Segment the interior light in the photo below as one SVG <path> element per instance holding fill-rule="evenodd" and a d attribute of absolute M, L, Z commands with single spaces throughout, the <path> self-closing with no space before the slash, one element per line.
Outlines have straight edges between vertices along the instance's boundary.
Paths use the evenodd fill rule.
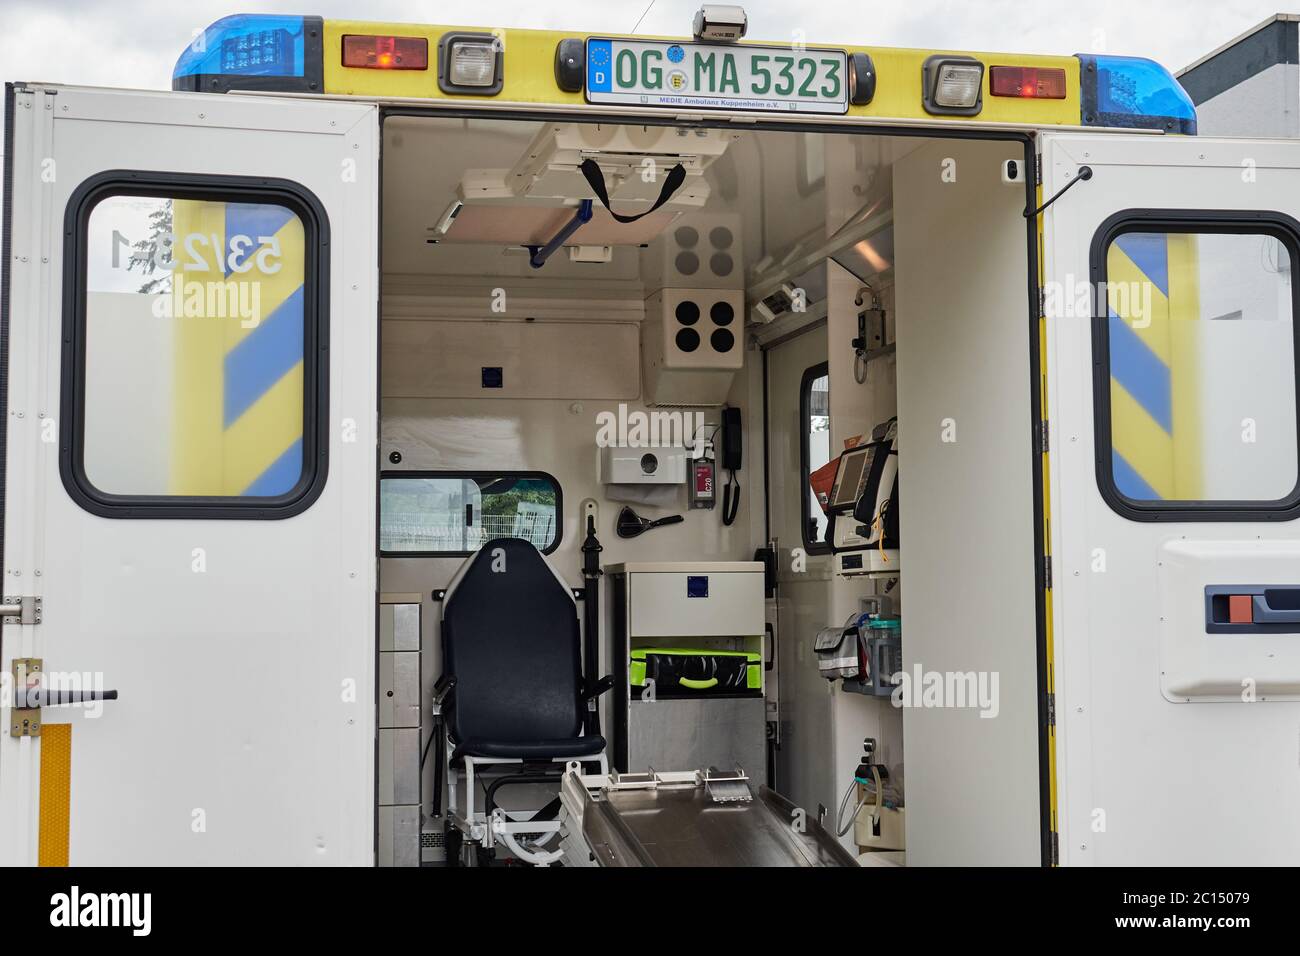
<path fill-rule="evenodd" d="M 442 215 L 433 230 L 440 236 L 446 234 L 454 223 L 456 218 L 462 210 L 464 203 L 458 199 L 456 199 L 451 202 Z"/>
<path fill-rule="evenodd" d="M 494 42 L 479 40 L 461 40 L 450 45 L 448 78 L 452 85 L 482 88 L 494 85 L 496 78 L 496 50 Z"/>
<path fill-rule="evenodd" d="M 992 95 L 1007 97 L 1061 99 L 1066 98 L 1066 71 L 1061 68 L 1020 67 L 1015 66 L 990 66 L 990 91 Z"/>
<path fill-rule="evenodd" d="M 426 38 L 418 37 L 367 35 L 344 35 L 342 39 L 342 66 L 356 68 L 404 70 L 428 70 L 428 42 Z"/>
<path fill-rule="evenodd" d="M 886 271 L 890 266 L 889 260 L 878 251 L 866 238 L 856 244 L 854 248 L 863 259 L 874 269 L 879 273 Z"/>

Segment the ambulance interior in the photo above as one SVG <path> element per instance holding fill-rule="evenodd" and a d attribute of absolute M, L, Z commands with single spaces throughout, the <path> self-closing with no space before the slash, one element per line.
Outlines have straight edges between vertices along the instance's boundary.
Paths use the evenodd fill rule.
<path fill-rule="evenodd" d="M 735 809 L 716 795 L 742 771 L 751 794 L 766 786 L 862 865 L 1040 862 L 1040 660 L 1036 605 L 1035 420 L 1025 183 L 1005 181 L 1009 161 L 1025 162 L 1024 140 L 762 130 L 740 124 L 643 126 L 408 114 L 385 117 L 382 155 L 379 836 L 419 828 L 422 862 L 484 863 L 558 851 L 559 835 L 497 836 L 491 851 L 448 824 L 451 776 L 460 784 L 456 813 L 468 809 L 461 749 L 430 712 L 446 670 L 444 620 L 456 616 L 455 707 L 550 706 L 529 642 L 554 636 L 532 603 L 486 573 L 486 541 L 523 539 L 495 557 L 528 564 L 536 551 L 569 589 L 588 589 L 572 606 L 580 623 L 594 586 L 600 633 L 583 635 L 585 676 L 614 678 L 595 699 L 610 774 L 709 771 L 716 801 L 689 822 L 642 802 L 623 819 L 675 829 L 642 840 L 674 845 L 672 862 L 758 862 L 702 821 Z M 469 785 L 477 813 L 509 823 L 556 812 L 558 785 L 529 760 L 480 768 Z M 918 681 L 928 672 L 994 675 L 964 707 L 925 705 Z M 589 517 L 600 546 L 597 577 L 582 573 Z M 895 467 L 859 502 L 877 453 Z M 533 688 L 518 682 L 519 667 L 537 667 Z M 902 707 L 897 672 L 916 685 Z M 462 647 L 473 627 L 484 654 Z M 494 789 L 497 775 L 529 777 Z"/>

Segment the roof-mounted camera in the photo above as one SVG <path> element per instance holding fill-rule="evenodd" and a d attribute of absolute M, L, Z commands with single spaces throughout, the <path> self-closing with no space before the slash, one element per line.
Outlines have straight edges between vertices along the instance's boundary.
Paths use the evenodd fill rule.
<path fill-rule="evenodd" d="M 693 23 L 693 33 L 696 40 L 722 42 L 735 42 L 745 35 L 747 27 L 747 16 L 742 6 L 734 5 L 706 4 L 701 7 L 695 15 Z"/>

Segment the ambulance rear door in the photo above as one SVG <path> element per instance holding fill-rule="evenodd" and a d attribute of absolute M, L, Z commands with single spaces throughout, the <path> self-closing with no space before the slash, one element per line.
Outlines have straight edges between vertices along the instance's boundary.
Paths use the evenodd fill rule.
<path fill-rule="evenodd" d="M 370 864 L 374 857 L 374 715 L 378 118 L 375 105 L 266 97 L 17 86 L 7 93 L 3 595 L 18 610 L 3 626 L 3 669 L 22 689 L 43 686 L 49 697 L 5 699 L 0 755 L 0 861 L 7 864 Z"/>
<path fill-rule="evenodd" d="M 1090 170 L 1044 212 L 1044 303 L 1046 318 L 1052 607 L 1060 860 L 1072 865 L 1292 863 L 1300 852 L 1300 464 L 1297 452 L 1297 266 L 1300 250 L 1300 143 L 1156 135 L 1061 132 L 1042 137 L 1043 196 L 1048 198 Z"/>

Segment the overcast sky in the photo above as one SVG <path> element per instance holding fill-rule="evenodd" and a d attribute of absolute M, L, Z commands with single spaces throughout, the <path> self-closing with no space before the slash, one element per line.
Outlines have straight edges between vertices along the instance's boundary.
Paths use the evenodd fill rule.
<path fill-rule="evenodd" d="M 128 87 L 168 88 L 173 63 L 196 29 L 237 11 L 307 13 L 330 17 L 495 27 L 518 27 L 618 33 L 630 33 L 650 0 L 475 0 L 469 3 L 423 0 L 189 0 L 179 3 L 156 0 L 0 0 L 0 79 Z M 752 0 L 746 3 L 752 39 L 782 40 L 801 29 L 809 42 L 945 49 L 1065 54 L 1094 51 L 1150 56 L 1175 71 L 1281 9 L 1281 0 L 1076 0 L 1067 4 L 1050 0 L 903 0 L 873 3 L 868 0 Z M 686 35 L 700 0 L 656 0 L 637 32 Z"/>

